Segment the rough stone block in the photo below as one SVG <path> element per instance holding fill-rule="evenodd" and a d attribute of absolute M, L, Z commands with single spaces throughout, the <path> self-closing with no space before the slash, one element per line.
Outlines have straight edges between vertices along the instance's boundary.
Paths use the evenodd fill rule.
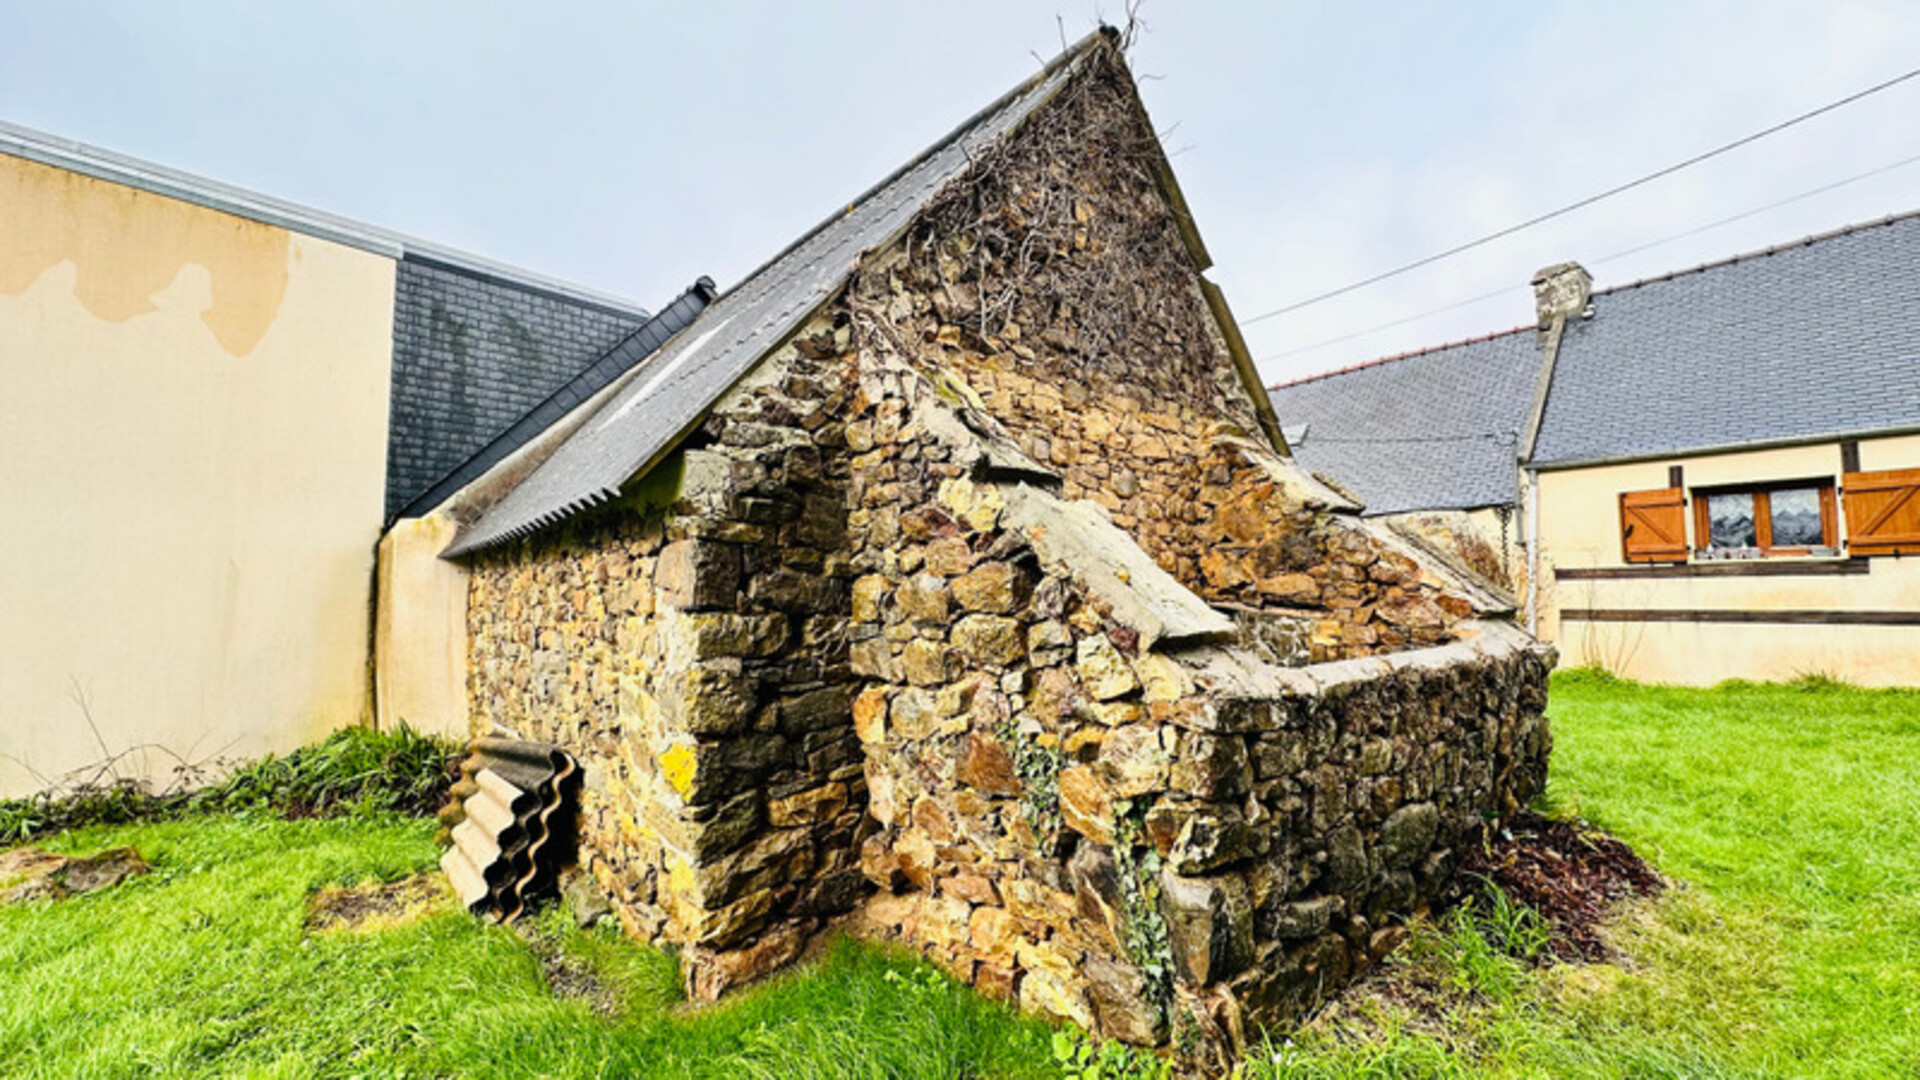
<path fill-rule="evenodd" d="M 700 539 L 686 539 L 668 544 L 662 551 L 656 565 L 654 581 L 659 605 L 687 610 L 729 609 L 734 606 L 740 588 L 741 566 L 738 548 L 729 543 Z"/>
<path fill-rule="evenodd" d="M 1128 724 L 1111 729 L 1100 746 L 1098 761 L 1109 781 L 1112 795 L 1124 798 L 1133 798 L 1167 789 L 1174 767 L 1173 758 L 1166 746 L 1162 728 L 1145 724 Z"/>
<path fill-rule="evenodd" d="M 1139 688 L 1139 682 L 1131 667 L 1110 640 L 1104 634 L 1093 634 L 1081 638 L 1076 645 L 1076 662 L 1083 685 L 1089 695 L 1100 701 L 1106 701 L 1131 693 Z"/>
<path fill-rule="evenodd" d="M 962 617 L 953 627 L 951 638 L 954 647 L 965 657 L 975 662 L 999 667 L 1011 664 L 1025 656 L 1026 648 L 1021 623 L 1009 617 L 975 613 Z"/>
<path fill-rule="evenodd" d="M 776 828 L 818 824 L 833 819 L 848 803 L 848 788 L 843 782 L 834 782 L 766 802 L 767 822 Z"/>
<path fill-rule="evenodd" d="M 1189 984 L 1196 987 L 1228 979 L 1252 962 L 1254 956 L 1252 913 L 1244 882 L 1236 876 L 1188 877 L 1164 871 L 1162 875 L 1162 912 L 1168 925 L 1169 941 L 1178 974 Z"/>
<path fill-rule="evenodd" d="M 1438 833 L 1439 817 L 1437 808 L 1431 803 L 1418 803 L 1401 808 L 1389 816 L 1381 827 L 1377 850 L 1382 866 L 1392 870 L 1407 870 L 1416 865 L 1430 850 Z"/>
<path fill-rule="evenodd" d="M 845 686 L 829 686 L 809 691 L 781 702 L 780 715 L 782 727 L 791 732 L 808 732 L 826 728 L 844 727 L 851 720 L 850 688 Z"/>
<path fill-rule="evenodd" d="M 1012 755 L 996 738 L 979 732 L 969 734 L 962 742 L 959 762 L 955 774 L 959 782 L 986 793 L 1007 796 L 1019 796 L 1024 789 L 1016 770 Z"/>
<path fill-rule="evenodd" d="M 1031 594 L 1031 586 L 1025 574 L 1007 562 L 995 561 L 980 564 L 954 580 L 952 586 L 952 597 L 964 608 L 970 611 L 1004 614 L 1011 613 L 1023 607 Z"/>
<path fill-rule="evenodd" d="M 1065 824 L 1094 843 L 1111 846 L 1113 842 L 1113 793 L 1099 777 L 1094 767 L 1086 765 L 1072 765 L 1060 771 L 1057 786 L 1060 807 Z"/>
<path fill-rule="evenodd" d="M 657 699 L 662 720 L 668 730 L 708 737 L 738 734 L 751 726 L 759 712 L 755 681 L 736 672 L 713 664 L 698 664 L 664 678 Z"/>
<path fill-rule="evenodd" d="M 1180 734 L 1178 757 L 1172 769 L 1172 784 L 1175 789 L 1207 801 L 1222 801 L 1244 795 L 1251 785 L 1252 770 L 1244 737 L 1224 736 L 1188 731 Z"/>
<path fill-rule="evenodd" d="M 1098 954 L 1090 954 L 1079 968 L 1087 984 L 1088 995 L 1102 1032 L 1110 1036 L 1135 1045 L 1151 1046 L 1163 1043 L 1168 1035 L 1165 1012 L 1152 1006 L 1146 979 L 1138 968 Z"/>

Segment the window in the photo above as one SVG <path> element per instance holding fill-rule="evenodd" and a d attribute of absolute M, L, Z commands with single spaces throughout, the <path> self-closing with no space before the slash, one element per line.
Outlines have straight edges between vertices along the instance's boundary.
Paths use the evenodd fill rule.
<path fill-rule="evenodd" d="M 1743 486 L 1695 489 L 1693 495 L 1695 556 L 1704 559 L 1731 559 L 1791 555 L 1837 555 L 1837 516 L 1833 481 L 1822 478 Z"/>

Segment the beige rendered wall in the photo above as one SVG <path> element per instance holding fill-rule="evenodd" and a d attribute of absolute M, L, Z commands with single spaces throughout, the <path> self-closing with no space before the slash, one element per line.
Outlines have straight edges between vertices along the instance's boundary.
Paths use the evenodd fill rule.
<path fill-rule="evenodd" d="M 375 712 L 383 730 L 405 723 L 418 730 L 464 739 L 470 736 L 466 684 L 468 654 L 466 625 L 469 576 L 466 566 L 437 557 L 453 540 L 458 525 L 447 514 L 433 514 L 426 518 L 398 520 L 380 542 L 375 644 Z"/>
<path fill-rule="evenodd" d="M 1869 572 L 1861 575 L 1669 577 L 1597 580 L 1555 580 L 1555 568 L 1623 567 L 1618 530 L 1618 497 L 1620 492 L 1667 487 L 1669 465 L 1683 465 L 1686 487 L 1822 477 L 1840 481 L 1840 445 L 1828 443 L 1539 473 L 1541 509 L 1540 635 L 1560 646 L 1563 664 L 1598 663 L 1630 678 L 1705 685 L 1727 678 L 1784 679 L 1818 672 L 1869 685 L 1920 685 L 1920 626 L 1828 625 L 1772 623 L 1602 622 L 1558 618 L 1561 608 L 1691 610 L 1920 612 L 1920 557 L 1869 559 Z M 1861 466 L 1868 470 L 1920 467 L 1920 435 L 1861 440 Z M 1842 507 L 1841 537 L 1848 535 Z"/>
<path fill-rule="evenodd" d="M 122 763 L 166 777 L 175 754 L 194 760 L 279 751 L 366 716 L 371 573 L 382 514 L 394 265 L 381 257 L 58 169 L 0 155 L 0 554 L 0 792 L 17 793 L 130 747 L 151 746 Z"/>

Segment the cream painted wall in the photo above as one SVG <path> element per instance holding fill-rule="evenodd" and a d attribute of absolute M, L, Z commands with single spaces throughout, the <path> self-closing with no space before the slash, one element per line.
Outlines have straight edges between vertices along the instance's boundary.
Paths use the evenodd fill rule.
<path fill-rule="evenodd" d="M 382 511 L 395 266 L 389 259 L 57 169 L 0 155 L 0 504 L 0 792 L 21 792 L 118 751 L 147 745 L 123 764 L 166 777 L 175 754 L 193 760 L 277 752 L 366 717 L 371 579 Z"/>
<path fill-rule="evenodd" d="M 417 730 L 463 739 L 469 738 L 467 691 L 468 644 L 466 623 L 469 573 L 465 565 L 438 558 L 453 540 L 459 528 L 450 515 L 438 513 L 425 518 L 398 520 L 380 543 L 375 649 L 377 723 L 386 730 L 405 722 Z"/>
<path fill-rule="evenodd" d="M 1620 492 L 1667 487 L 1669 465 L 1683 465 L 1686 487 L 1824 477 L 1838 483 L 1841 466 L 1837 442 L 1540 473 L 1538 479 L 1541 514 L 1540 635 L 1560 646 L 1563 664 L 1598 663 L 1638 680 L 1708 684 L 1727 678 L 1784 679 L 1818 671 L 1868 685 L 1920 685 L 1920 626 L 1888 626 L 1560 621 L 1560 608 L 1732 610 L 1920 611 L 1920 558 L 1873 557 L 1868 574 L 1839 576 L 1705 577 L 1556 581 L 1554 568 L 1623 566 L 1618 530 Z M 1920 467 L 1920 435 L 1861 440 L 1861 465 L 1868 470 Z"/>

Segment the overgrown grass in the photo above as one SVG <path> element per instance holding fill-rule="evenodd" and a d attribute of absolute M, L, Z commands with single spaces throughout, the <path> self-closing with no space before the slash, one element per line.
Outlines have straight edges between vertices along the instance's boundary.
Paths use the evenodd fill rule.
<path fill-rule="evenodd" d="M 109 761 L 80 783 L 21 798 L 0 800 L 0 847 L 10 846 L 40 835 L 90 826 L 164 820 L 194 813 L 269 813 L 297 817 L 393 812 L 418 815 L 434 812 L 450 783 L 450 763 L 461 751 L 457 743 L 417 732 L 403 724 L 387 731 L 352 726 L 283 756 L 272 755 L 240 765 L 222 779 L 206 784 L 188 782 L 157 792 L 143 780 L 117 776 Z M 186 770 L 183 781 L 199 780 L 198 770 Z"/>
<path fill-rule="evenodd" d="M 155 872 L 108 891 L 64 901 L 0 908 L 0 1073 L 10 1077 L 260 1076 L 265 1077 L 964 1077 L 1056 1075 L 1046 1028 L 987 1002 L 920 964 L 863 948 L 839 946 L 803 976 L 787 977 L 722 1007 L 682 1016 L 674 958 L 630 943 L 613 930 L 579 931 L 561 917 L 546 921 L 570 955 L 619 992 L 622 1008 L 611 1018 L 548 992 L 535 954 L 513 933 L 447 909 L 381 933 L 309 933 L 304 926 L 308 896 L 323 885 L 402 877 L 434 865 L 431 821 L 363 816 L 333 820 L 214 817 L 62 834 L 47 845 L 76 852 L 132 843 L 152 862 Z"/>
<path fill-rule="evenodd" d="M 1681 885 L 1615 927 L 1628 965 L 1560 965 L 1531 971 L 1507 962 L 1483 915 L 1421 930 L 1398 963 L 1416 967 L 1409 980 L 1452 984 L 1437 1002 L 1365 1001 L 1271 1048 L 1246 1070 L 1250 1077 L 1424 1077 L 1485 1076 L 1622 1077 L 1920 1076 L 1920 691 L 1864 691 L 1818 678 L 1782 685 L 1730 683 L 1711 689 L 1642 686 L 1578 670 L 1555 676 L 1551 711 L 1556 743 L 1548 803 L 1563 813 L 1577 813 L 1628 841 Z"/>

